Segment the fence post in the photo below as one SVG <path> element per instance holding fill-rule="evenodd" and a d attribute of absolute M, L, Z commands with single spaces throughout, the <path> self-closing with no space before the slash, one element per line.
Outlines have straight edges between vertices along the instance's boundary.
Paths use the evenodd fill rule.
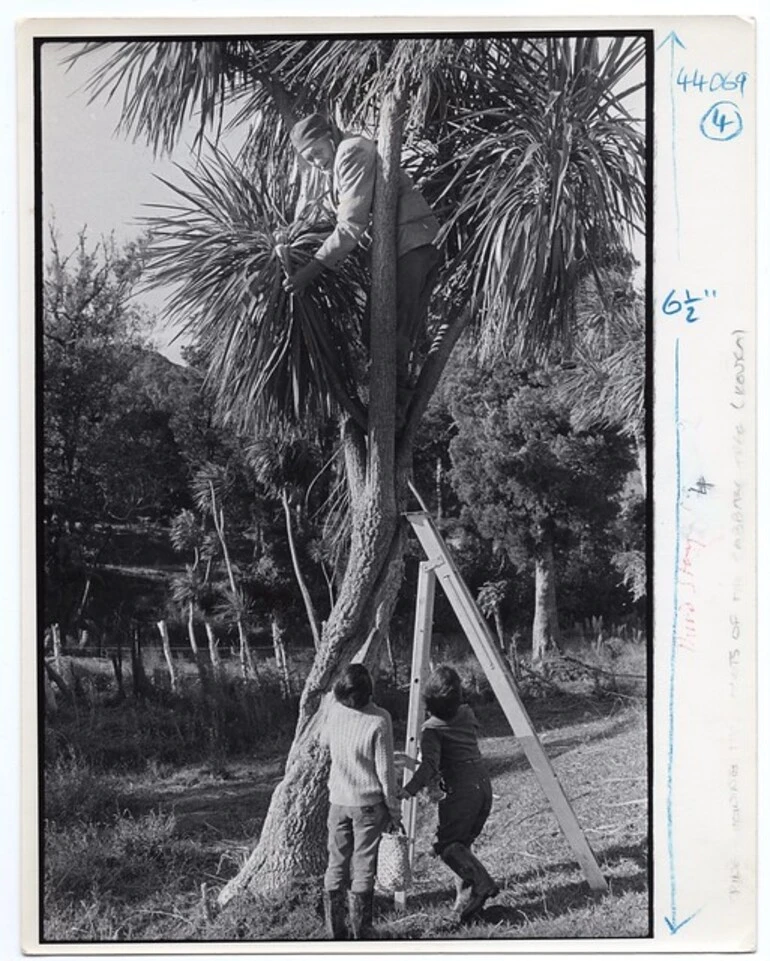
<path fill-rule="evenodd" d="M 213 669 L 216 677 L 218 677 L 221 670 L 221 662 L 218 649 L 218 642 L 208 619 L 205 619 L 204 623 L 208 640 L 209 654 Z"/>
<path fill-rule="evenodd" d="M 58 623 L 54 623 L 51 627 L 54 662 L 57 672 L 61 673 L 62 667 L 62 648 L 60 627 Z"/>

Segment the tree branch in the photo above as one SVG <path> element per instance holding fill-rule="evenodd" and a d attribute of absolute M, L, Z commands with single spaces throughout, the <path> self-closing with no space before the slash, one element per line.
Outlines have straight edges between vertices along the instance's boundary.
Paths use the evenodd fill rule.
<path fill-rule="evenodd" d="M 285 487 L 281 491 L 281 502 L 283 507 L 289 550 L 295 576 L 304 604 L 313 639 L 315 651 L 319 649 L 321 641 L 318 618 L 300 565 L 294 537 L 288 494 Z"/>
<path fill-rule="evenodd" d="M 435 391 L 457 341 L 467 326 L 477 305 L 475 299 L 451 319 L 441 340 L 433 347 L 421 369 L 410 406 L 407 411 L 405 426 L 398 439 L 397 464 L 401 465 L 406 457 L 410 457 L 412 445 L 420 422 Z"/>

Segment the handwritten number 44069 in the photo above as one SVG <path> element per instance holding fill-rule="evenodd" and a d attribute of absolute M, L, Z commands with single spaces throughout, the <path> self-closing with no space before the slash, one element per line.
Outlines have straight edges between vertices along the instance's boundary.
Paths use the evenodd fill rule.
<path fill-rule="evenodd" d="M 699 295 L 692 294 L 689 289 L 685 289 L 683 296 L 673 289 L 668 292 L 663 302 L 662 307 L 663 313 L 669 316 L 675 315 L 685 311 L 685 319 L 687 323 L 693 323 L 701 319 L 696 313 L 696 305 L 705 299 L 716 297 L 717 293 L 715 289 L 706 289 Z"/>
<path fill-rule="evenodd" d="M 749 75 L 745 72 L 738 72 L 733 76 L 732 70 L 725 73 L 715 72 L 710 75 L 704 75 L 696 68 L 691 74 L 683 66 L 678 72 L 676 83 L 681 89 L 683 93 L 687 93 L 690 89 L 703 93 L 712 93 L 720 91 L 730 92 L 739 91 L 741 97 L 744 96 L 745 89 Z"/>

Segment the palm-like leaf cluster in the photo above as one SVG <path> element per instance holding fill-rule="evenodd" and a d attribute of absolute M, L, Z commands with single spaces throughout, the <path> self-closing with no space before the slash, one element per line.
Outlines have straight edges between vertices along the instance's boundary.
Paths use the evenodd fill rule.
<path fill-rule="evenodd" d="M 197 144 L 202 143 L 206 130 L 221 122 L 223 107 L 236 89 L 251 81 L 260 61 L 255 59 L 253 46 L 242 40 L 208 41 L 190 40 L 133 41 L 107 45 L 103 40 L 79 45 L 69 58 L 69 62 L 106 53 L 106 57 L 99 62 L 86 88 L 92 100 L 102 98 L 111 99 L 122 91 L 120 130 L 146 139 L 156 151 L 170 152 L 190 119 L 196 114 L 198 119 Z"/>
<path fill-rule="evenodd" d="M 318 469 L 317 448 L 309 443 L 307 439 L 293 433 L 275 432 L 258 437 L 246 448 L 245 455 L 246 461 L 253 469 L 258 482 L 274 495 L 295 488 L 305 491 L 313 481 Z"/>
<path fill-rule="evenodd" d="M 185 175 L 188 184 L 174 187 L 179 203 L 153 218 L 155 281 L 177 286 L 170 307 L 206 352 L 220 409 L 251 432 L 267 419 L 312 420 L 342 407 L 363 424 L 366 416 L 358 395 L 366 386 L 358 333 L 364 275 L 354 261 L 315 284 L 302 297 L 288 298 L 281 289 L 284 267 L 274 254 L 277 244 L 289 242 L 293 268 L 307 262 L 325 231 L 316 210 L 295 214 L 319 189 L 306 170 L 300 178 L 286 135 L 291 119 L 313 110 L 326 111 L 343 127 L 375 134 L 382 94 L 397 87 L 406 92 L 404 157 L 445 224 L 442 239 L 450 263 L 442 284 L 443 301 L 454 311 L 472 302 L 483 355 L 513 351 L 522 361 L 541 363 L 570 336 L 575 318 L 575 296 L 585 275 L 599 272 L 605 252 L 626 244 L 632 231 L 644 228 L 644 130 L 627 109 L 628 98 L 641 86 L 644 40 L 637 38 L 497 36 L 480 37 L 400 38 L 245 38 L 210 41 L 151 41 L 116 45 L 96 69 L 90 87 L 94 98 L 124 92 L 122 125 L 160 149 L 171 150 L 188 118 L 197 110 L 200 136 L 223 121 L 225 107 L 231 104 L 230 123 L 250 131 L 236 164 L 218 151 Z M 91 53 L 102 44 L 87 44 L 76 56 Z"/>
<path fill-rule="evenodd" d="M 563 338 L 574 316 L 574 297 L 580 277 L 599 268 L 599 252 L 624 243 L 633 229 L 641 229 L 644 214 L 643 131 L 626 110 L 623 100 L 637 88 L 622 82 L 644 56 L 642 41 L 614 39 L 601 57 L 597 37 L 530 42 L 525 46 L 497 46 L 496 70 L 489 79 L 487 107 L 469 114 L 450 139 L 454 144 L 451 179 L 445 194 L 456 199 L 456 209 L 450 224 L 450 244 L 457 262 L 472 264 L 472 295 L 481 297 L 485 307 L 482 346 L 488 354 L 513 346 L 519 353 L 543 357 L 553 343 Z"/>
<path fill-rule="evenodd" d="M 357 395 L 353 356 L 358 342 L 365 275 L 358 259 L 351 258 L 340 272 L 326 273 L 301 295 L 288 295 L 281 286 L 287 272 L 278 250 L 285 245 L 291 272 L 308 262 L 331 226 L 314 220 L 315 210 L 294 220 L 300 187 L 279 164 L 249 175 L 222 152 L 211 147 L 211 158 L 184 172 L 186 186 L 168 184 L 180 200 L 176 205 L 163 205 L 147 220 L 153 236 L 149 261 L 152 282 L 173 286 L 168 308 L 203 351 L 208 363 L 208 377 L 221 412 L 249 433 L 265 423 L 283 419 L 301 422 L 328 415 L 335 404 L 362 413 Z"/>
<path fill-rule="evenodd" d="M 642 302 L 628 282 L 609 275 L 598 285 L 591 277 L 582 285 L 579 300 L 579 327 L 569 369 L 559 377 L 558 392 L 571 411 L 572 424 L 579 430 L 613 428 L 639 440 L 644 433 L 646 376 L 645 340 L 646 330 Z"/>

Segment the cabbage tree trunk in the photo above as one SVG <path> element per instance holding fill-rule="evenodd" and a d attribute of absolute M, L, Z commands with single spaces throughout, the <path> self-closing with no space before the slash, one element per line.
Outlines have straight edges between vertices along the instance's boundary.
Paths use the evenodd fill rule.
<path fill-rule="evenodd" d="M 194 604 L 191 599 L 188 603 L 187 629 L 189 642 L 197 663 L 199 654 L 194 626 Z"/>
<path fill-rule="evenodd" d="M 314 644 L 316 651 L 320 646 L 320 637 L 319 620 L 303 573 L 299 562 L 299 558 L 294 537 L 290 503 L 287 489 L 283 488 L 281 492 L 281 502 L 283 507 L 287 539 L 293 570 L 303 601 Z"/>
<path fill-rule="evenodd" d="M 328 753 L 319 747 L 318 738 L 326 696 L 334 680 L 368 639 L 375 640 L 387 628 L 401 583 L 404 523 L 400 516 L 405 507 L 410 460 L 408 443 L 396 463 L 396 317 L 395 313 L 396 211 L 401 139 L 401 96 L 393 93 L 383 100 L 378 145 L 378 164 L 373 216 L 372 299 L 368 428 L 365 432 L 348 417 L 343 420 L 342 435 L 351 513 L 351 541 L 348 564 L 334 606 L 323 628 L 321 643 L 300 699 L 298 720 L 283 779 L 274 792 L 258 844 L 239 874 L 223 888 L 218 899 L 221 906 L 242 892 L 280 891 L 299 879 L 320 878 L 325 865 Z"/>
<path fill-rule="evenodd" d="M 544 527 L 536 554 L 535 563 L 535 608 L 532 633 L 532 665 L 538 668 L 542 666 L 549 652 L 559 649 L 560 636 L 556 598 L 556 578 L 553 551 L 552 535 L 549 527 Z"/>

